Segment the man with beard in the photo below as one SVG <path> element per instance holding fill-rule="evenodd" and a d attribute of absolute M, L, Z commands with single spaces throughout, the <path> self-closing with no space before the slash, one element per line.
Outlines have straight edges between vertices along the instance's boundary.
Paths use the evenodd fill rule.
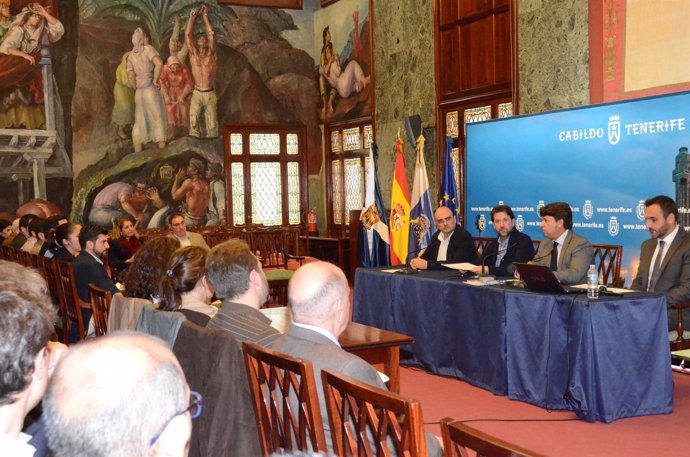
<path fill-rule="evenodd" d="M 238 342 L 249 341 L 257 343 L 263 346 L 268 346 L 280 336 L 279 332 L 270 325 L 272 321 L 258 310 L 265 303 L 268 297 L 269 287 L 260 263 L 244 240 L 232 239 L 214 247 L 210 252 L 206 261 L 206 277 L 214 289 L 217 297 L 222 300 L 222 305 L 219 311 L 210 321 L 206 328 L 226 330 L 234 335 Z"/>
<path fill-rule="evenodd" d="M 189 97 L 194 87 L 192 78 L 186 66 L 176 57 L 171 55 L 168 59 L 166 64 L 163 68 L 159 80 L 161 92 L 165 103 L 167 116 L 167 131 L 168 139 L 172 139 L 184 135 L 188 132 L 189 124 Z"/>
<path fill-rule="evenodd" d="M 199 10 L 192 8 L 185 32 L 185 41 L 189 52 L 190 62 L 194 84 L 194 89 L 190 104 L 190 124 L 189 135 L 200 138 L 218 137 L 217 99 L 214 89 L 214 84 L 217 67 L 217 58 L 215 33 L 209 20 L 207 8 L 204 4 Z M 196 44 L 193 39 L 194 25 L 199 14 L 203 19 L 205 31 L 196 38 Z M 206 131 L 201 130 L 200 121 L 203 116 Z"/>
<path fill-rule="evenodd" d="M 200 159 L 191 158 L 188 167 L 179 169 L 176 175 L 172 188 L 171 193 L 173 200 L 178 201 L 184 198 L 185 202 L 184 216 L 186 225 L 191 227 L 202 226 L 205 224 L 206 213 L 210 198 L 211 191 L 208 181 L 204 178 L 205 168 L 203 163 Z"/>
<path fill-rule="evenodd" d="M 672 305 L 690 300 L 690 237 L 683 227 L 678 226 L 678 209 L 675 202 L 670 197 L 661 195 L 645 200 L 645 214 L 646 226 L 652 237 L 641 244 L 640 261 L 637 274 L 630 288 L 635 290 L 661 293 L 666 296 L 668 305 Z M 675 330 L 677 325 L 677 312 L 669 308 L 668 313 L 668 320 L 669 330 Z M 690 320 L 690 312 L 683 310 L 683 322 L 687 324 Z"/>

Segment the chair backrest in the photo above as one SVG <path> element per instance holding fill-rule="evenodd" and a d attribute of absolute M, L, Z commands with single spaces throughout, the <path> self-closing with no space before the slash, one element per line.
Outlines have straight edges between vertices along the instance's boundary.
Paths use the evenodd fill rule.
<path fill-rule="evenodd" d="M 483 252 L 484 252 L 490 242 L 496 238 L 478 237 L 474 237 L 473 240 L 475 249 L 479 257 L 480 256 L 481 256 Z"/>
<path fill-rule="evenodd" d="M 447 457 L 468 457 L 467 449 L 475 450 L 477 457 L 542 457 L 542 455 L 532 452 L 480 431 L 458 421 L 454 421 L 450 418 L 445 418 L 441 420 L 441 429 L 444 446 L 444 455 Z"/>
<path fill-rule="evenodd" d="M 594 262 L 597 266 L 598 271 L 602 284 L 607 285 L 614 285 L 622 287 L 624 285 L 619 283 L 623 245 L 592 244 L 595 254 Z"/>
<path fill-rule="evenodd" d="M 418 401 L 405 398 L 397 394 L 377 388 L 329 369 L 322 369 L 321 373 L 332 438 L 334 455 L 343 456 L 380 455 L 394 455 L 412 457 L 427 455 L 421 407 Z"/>
<path fill-rule="evenodd" d="M 306 451 L 310 450 L 327 452 L 327 448 L 312 366 L 311 362 L 273 351 L 251 342 L 243 342 L 243 351 L 262 449 L 266 456 L 281 449 Z"/>
<path fill-rule="evenodd" d="M 95 329 L 96 336 L 101 336 L 107 333 L 108 316 L 112 299 L 112 295 L 110 291 L 99 288 L 91 283 L 88 284 L 88 285 Z"/>
<path fill-rule="evenodd" d="M 59 285 L 59 296 L 61 309 L 64 309 L 69 321 L 66 330 L 68 336 L 71 325 L 76 324 L 79 332 L 79 341 L 83 340 L 85 335 L 81 312 L 79 308 L 78 299 L 72 264 L 60 261 L 55 261 L 58 281 Z M 70 340 L 67 337 L 66 342 Z"/>

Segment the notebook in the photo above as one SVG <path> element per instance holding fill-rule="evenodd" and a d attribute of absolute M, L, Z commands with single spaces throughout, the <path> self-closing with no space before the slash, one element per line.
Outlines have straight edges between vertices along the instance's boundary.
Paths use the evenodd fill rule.
<path fill-rule="evenodd" d="M 586 293 L 586 290 L 579 288 L 564 286 L 560 283 L 548 266 L 536 264 L 515 262 L 515 265 L 522 281 L 523 281 L 529 290 L 557 294 L 569 294 Z"/>

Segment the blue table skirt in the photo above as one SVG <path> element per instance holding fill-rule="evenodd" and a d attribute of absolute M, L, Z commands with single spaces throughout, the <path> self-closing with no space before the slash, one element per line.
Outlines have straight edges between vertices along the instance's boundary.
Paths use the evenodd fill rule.
<path fill-rule="evenodd" d="M 498 287 L 473 287 L 460 281 L 456 272 L 425 272 L 414 276 L 385 273 L 375 269 L 358 269 L 355 278 L 354 321 L 414 336 L 415 344 L 405 348 L 412 354 L 414 362 L 435 373 L 459 378 L 497 394 L 524 401 L 546 408 L 574 410 L 584 420 L 609 422 L 624 417 L 672 412 L 673 387 L 667 331 L 666 304 L 664 296 L 635 293 L 635 299 L 604 297 L 590 303 L 584 295 L 549 295 Z"/>

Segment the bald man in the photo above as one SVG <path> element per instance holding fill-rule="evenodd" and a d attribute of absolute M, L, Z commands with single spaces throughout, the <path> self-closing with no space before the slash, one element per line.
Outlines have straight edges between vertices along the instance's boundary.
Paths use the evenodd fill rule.
<path fill-rule="evenodd" d="M 311 361 L 316 379 L 320 379 L 322 368 L 332 369 L 381 389 L 388 390 L 377 371 L 363 359 L 342 349 L 337 339 L 350 323 L 350 310 L 349 287 L 344 273 L 336 266 L 327 262 L 312 262 L 301 267 L 295 272 L 289 283 L 288 290 L 288 302 L 292 311 L 293 321 L 287 333 L 279 337 L 270 347 L 274 350 Z M 333 452 L 329 422 L 322 384 L 317 382 L 318 395 L 329 452 Z M 429 456 L 442 455 L 438 440 L 432 434 L 426 438 Z"/>
<path fill-rule="evenodd" d="M 57 457 L 96 456 L 154 456 L 183 457 L 187 456 L 191 432 L 191 414 L 198 413 L 200 397 L 194 392 L 193 399 L 178 360 L 161 340 L 141 333 L 114 333 L 72 347 L 60 362 L 50 382 L 43 403 L 49 445 Z"/>
<path fill-rule="evenodd" d="M 416 258 L 409 261 L 411 267 L 417 269 L 427 269 L 436 270 L 443 269 L 445 263 L 459 263 L 463 262 L 478 263 L 477 254 L 472 237 L 467 231 L 458 225 L 456 217 L 448 207 L 442 206 L 435 211 L 434 216 L 437 230 L 432 237 L 428 247 Z"/>

